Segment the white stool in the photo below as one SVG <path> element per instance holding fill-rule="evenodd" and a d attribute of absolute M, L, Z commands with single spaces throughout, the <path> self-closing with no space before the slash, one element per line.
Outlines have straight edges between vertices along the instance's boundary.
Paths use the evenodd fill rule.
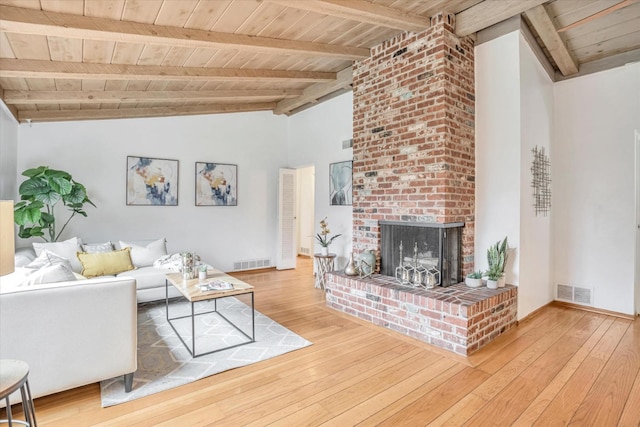
<path fill-rule="evenodd" d="M 0 361 L 0 400 L 4 399 L 6 403 L 7 420 L 0 420 L 0 423 L 7 423 L 11 427 L 15 423 L 26 426 L 32 427 L 36 427 L 35 410 L 29 386 L 28 379 L 29 367 L 27 363 L 17 360 L 10 360 L 4 359 Z M 19 389 L 20 390 L 22 401 L 22 407 L 24 414 L 25 420 L 14 420 L 12 414 L 10 400 L 10 395 Z"/>

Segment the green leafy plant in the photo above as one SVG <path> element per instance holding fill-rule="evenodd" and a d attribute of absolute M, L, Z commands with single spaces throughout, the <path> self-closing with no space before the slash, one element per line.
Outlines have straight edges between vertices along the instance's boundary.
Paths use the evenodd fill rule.
<path fill-rule="evenodd" d="M 503 273 L 503 272 L 499 270 L 497 266 L 493 266 L 495 267 L 490 268 L 486 273 L 489 280 L 493 280 L 496 281 L 502 277 Z"/>
<path fill-rule="evenodd" d="M 69 173 L 63 171 L 51 169 L 45 165 L 34 169 L 27 169 L 21 174 L 29 178 L 20 185 L 18 190 L 22 200 L 15 205 L 14 214 L 14 222 L 20 226 L 18 234 L 20 238 L 40 237 L 47 242 L 56 242 L 72 218 L 77 215 L 87 217 L 83 204 L 87 203 L 95 207 L 94 203 L 88 198 L 85 186 L 75 181 Z M 72 213 L 58 232 L 56 229 L 56 218 L 53 210 L 60 201 Z"/>
<path fill-rule="evenodd" d="M 507 238 L 506 236 L 502 242 L 499 241 L 489 247 L 487 251 L 487 257 L 489 270 L 495 269 L 494 268 L 502 274 L 503 273 L 508 259 L 507 251 L 508 247 Z"/>
<path fill-rule="evenodd" d="M 333 240 L 342 234 L 338 234 L 330 238 L 329 239 L 330 230 L 328 227 L 327 217 L 320 221 L 321 230 L 320 233 L 316 234 L 316 239 L 322 247 L 327 247 L 331 244 Z"/>
<path fill-rule="evenodd" d="M 468 274 L 467 277 L 471 279 L 482 279 L 483 273 L 482 271 L 476 271 Z"/>

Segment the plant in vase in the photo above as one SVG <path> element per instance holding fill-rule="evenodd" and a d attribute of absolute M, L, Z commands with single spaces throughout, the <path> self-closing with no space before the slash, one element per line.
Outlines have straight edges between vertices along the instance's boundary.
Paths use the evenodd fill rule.
<path fill-rule="evenodd" d="M 198 276 L 200 280 L 203 280 L 207 278 L 207 265 L 205 264 L 201 264 L 198 268 Z"/>
<path fill-rule="evenodd" d="M 483 272 L 481 271 L 477 271 L 475 272 L 470 273 L 466 276 L 465 283 L 466 285 L 470 287 L 474 288 L 482 286 L 482 280 Z"/>
<path fill-rule="evenodd" d="M 507 251 L 508 247 L 507 238 L 506 236 L 503 241 L 499 241 L 489 247 L 487 251 L 487 258 L 489 267 L 488 271 L 494 270 L 499 273 L 498 283 L 498 287 L 505 287 L 505 281 L 504 272 L 508 257 Z"/>
<path fill-rule="evenodd" d="M 498 287 L 498 281 L 502 276 L 502 272 L 498 270 L 498 268 L 494 266 L 494 267 L 486 272 L 487 276 L 487 288 L 492 289 L 497 289 Z"/>
<path fill-rule="evenodd" d="M 329 247 L 333 240 L 342 235 L 338 234 L 332 237 L 329 237 L 330 231 L 326 217 L 320 221 L 321 232 L 317 233 L 315 238 L 319 243 L 321 247 L 321 255 L 327 256 L 329 252 Z"/>

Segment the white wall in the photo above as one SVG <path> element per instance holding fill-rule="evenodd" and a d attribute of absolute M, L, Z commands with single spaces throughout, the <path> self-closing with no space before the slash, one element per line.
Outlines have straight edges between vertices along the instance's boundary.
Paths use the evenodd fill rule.
<path fill-rule="evenodd" d="M 289 166 L 296 167 L 311 165 L 315 165 L 315 212 L 316 224 L 315 232 L 319 231 L 319 221 L 327 217 L 332 234 L 343 234 L 331 244 L 331 252 L 338 254 L 337 268 L 344 268 L 347 262 L 352 243 L 352 206 L 330 206 L 329 189 L 329 163 L 352 160 L 353 156 L 352 149 L 342 149 L 342 141 L 352 138 L 353 120 L 353 94 L 349 92 L 322 103 L 310 109 L 289 117 L 289 134 L 288 138 Z M 319 253 L 319 247 L 316 243 L 315 251 Z"/>
<path fill-rule="evenodd" d="M 550 156 L 553 137 L 553 83 L 523 36 L 519 34 L 520 84 L 520 240 L 517 247 L 519 266 L 519 315 L 524 316 L 555 299 L 552 282 L 552 253 L 551 212 L 546 216 L 534 213 L 533 192 L 531 185 L 532 177 L 531 167 L 533 159 L 532 149 L 537 146 L 540 150 L 543 146 L 546 154 Z M 555 166 L 551 157 L 551 169 Z"/>
<path fill-rule="evenodd" d="M 486 270 L 488 266 L 486 256 L 487 247 L 507 236 L 510 247 L 518 248 L 520 244 L 520 189 L 521 185 L 520 106 L 519 42 L 518 33 L 514 32 L 477 46 L 475 50 L 476 108 L 476 172 L 475 257 L 475 270 Z M 507 283 L 518 285 L 520 280 L 519 263 L 519 250 L 511 255 L 506 271 Z"/>
<path fill-rule="evenodd" d="M 595 307 L 629 314 L 633 313 L 635 232 L 634 145 L 634 129 L 640 129 L 640 63 L 560 82 L 555 85 L 555 144 L 553 150 L 553 183 L 555 262 L 554 278 L 556 283 L 592 288 Z"/>
<path fill-rule="evenodd" d="M 163 236 L 167 238 L 170 252 L 193 250 L 218 268 L 227 271 L 232 269 L 234 261 L 268 258 L 275 262 L 278 168 L 287 166 L 286 117 L 261 112 L 182 117 L 50 123 L 21 126 L 18 133 L 18 170 L 44 165 L 69 171 L 76 180 L 86 185 L 97 208 L 88 207 L 88 218 L 74 218 L 63 238 L 77 235 L 88 241 L 153 239 Z M 140 206 L 125 206 L 126 159 L 126 155 L 179 159 L 179 207 Z M 238 164 L 238 207 L 196 207 L 194 201 L 195 161 L 230 163 Z M 23 246 L 29 243 L 24 240 L 17 243 Z"/>
<path fill-rule="evenodd" d="M 18 200 L 17 193 L 17 171 L 16 164 L 18 140 L 18 123 L 7 110 L 5 104 L 0 101 L 0 200 Z"/>
<path fill-rule="evenodd" d="M 477 46 L 475 51 L 476 85 L 476 207 L 475 269 L 487 269 L 486 251 L 488 246 L 507 236 L 510 249 L 510 258 L 505 271 L 507 283 L 518 285 L 518 319 L 522 318 L 553 299 L 551 288 L 551 218 L 535 216 L 532 205 L 531 176 L 531 148 L 544 146 L 549 152 L 552 139 L 553 107 L 553 84 L 518 30 Z"/>

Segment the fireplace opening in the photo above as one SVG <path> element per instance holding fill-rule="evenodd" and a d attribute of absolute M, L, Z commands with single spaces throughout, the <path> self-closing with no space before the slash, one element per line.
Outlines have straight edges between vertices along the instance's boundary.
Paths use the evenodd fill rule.
<path fill-rule="evenodd" d="M 416 286 L 420 283 L 425 287 L 440 286 L 446 287 L 462 282 L 462 229 L 465 223 L 449 223 L 445 224 L 410 222 L 380 221 L 381 239 L 381 274 L 394 277 L 401 283 Z"/>

